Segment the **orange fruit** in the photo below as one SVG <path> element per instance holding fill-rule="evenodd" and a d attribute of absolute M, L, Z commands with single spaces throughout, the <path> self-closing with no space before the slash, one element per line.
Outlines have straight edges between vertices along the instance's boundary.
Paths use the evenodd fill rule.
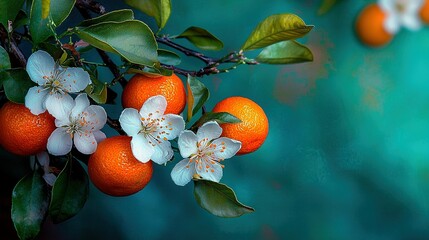
<path fill-rule="evenodd" d="M 384 23 L 387 18 L 387 14 L 381 9 L 379 5 L 375 4 L 371 4 L 364 8 L 357 18 L 355 27 L 357 36 L 358 36 L 362 43 L 374 47 L 378 47 L 386 44 L 391 41 L 393 35 L 386 31 L 384 27 Z"/>
<path fill-rule="evenodd" d="M 47 141 L 52 132 L 56 129 L 55 120 L 47 111 L 38 115 L 33 115 L 25 105 L 11 102 L 7 102 L 0 108 L 0 144 L 5 150 L 18 155 L 34 155 L 46 149 Z"/>
<path fill-rule="evenodd" d="M 247 98 L 235 96 L 227 98 L 221 101 L 213 108 L 213 112 L 228 112 L 241 120 L 240 123 L 227 123 L 219 125 L 223 128 L 222 136 L 241 141 L 242 145 L 241 149 L 236 153 L 239 155 L 250 153 L 258 149 L 264 142 L 268 134 L 269 126 L 268 119 L 262 108 L 258 104 Z"/>
<path fill-rule="evenodd" d="M 180 78 L 174 73 L 170 76 L 150 77 L 142 74 L 137 74 L 132 77 L 124 89 L 122 95 L 122 106 L 125 108 L 134 108 L 140 110 L 144 102 L 150 97 L 158 95 L 163 95 L 167 101 L 167 106 L 165 114 L 171 113 L 176 114 L 180 114 L 184 109 L 186 102 L 186 95 L 185 88 Z"/>
<path fill-rule="evenodd" d="M 126 136 L 115 136 L 106 139 L 100 142 L 95 152 L 90 157 L 88 163 L 88 173 L 91 180 L 96 187 L 101 191 L 112 196 L 127 196 L 135 193 L 143 189 L 150 181 L 153 173 L 152 160 L 145 163 L 138 161 L 133 155 L 131 148 L 131 138 Z"/>
<path fill-rule="evenodd" d="M 429 1 L 427 0 L 426 0 L 421 7 L 420 11 L 419 15 L 420 14 L 421 19 L 424 23 L 429 24 Z"/>

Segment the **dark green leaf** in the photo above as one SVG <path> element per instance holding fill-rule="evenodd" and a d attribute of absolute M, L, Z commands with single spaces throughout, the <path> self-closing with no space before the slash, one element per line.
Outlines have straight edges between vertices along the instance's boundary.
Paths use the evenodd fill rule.
<path fill-rule="evenodd" d="M 78 25 L 78 26 L 85 27 L 105 22 L 121 22 L 134 19 L 134 15 L 132 10 L 128 9 L 124 9 L 120 10 L 116 10 L 97 17 L 91 19 L 85 20 Z"/>
<path fill-rule="evenodd" d="M 254 212 L 254 209 L 250 207 L 244 205 L 239 202 L 233 190 L 229 187 L 223 184 L 210 181 L 206 180 L 194 180 L 194 195 L 198 204 L 203 208 L 212 214 L 221 217 L 238 217 L 244 214 Z"/>
<path fill-rule="evenodd" d="M 76 28 L 76 33 L 81 39 L 98 48 L 106 51 L 116 53 L 120 55 L 130 62 L 133 63 L 148 66 L 153 66 L 158 62 L 157 55 L 157 44 L 154 35 L 148 26 L 143 22 L 135 20 L 129 20 L 122 22 L 106 22 L 97 24 L 87 27 L 80 27 Z"/>
<path fill-rule="evenodd" d="M 250 35 L 241 49 L 244 50 L 249 50 L 261 48 L 271 45 L 278 42 L 299 38 L 307 34 L 313 27 L 305 24 L 303 20 L 297 16 L 293 14 L 281 14 L 270 16 L 261 22 Z"/>
<path fill-rule="evenodd" d="M 1 11 L 0 16 L 0 24 L 3 24 L 7 29 L 8 24 L 8 20 L 13 21 L 21 8 L 23 6 L 24 0 L 0 0 L 0 7 Z"/>
<path fill-rule="evenodd" d="M 233 115 L 229 113 L 225 112 L 205 112 L 201 117 L 192 127 L 192 129 L 195 129 L 201 126 L 205 123 L 211 121 L 215 121 L 220 124 L 227 123 L 237 123 L 241 122 L 241 120 Z"/>
<path fill-rule="evenodd" d="M 310 49 L 303 45 L 293 40 L 288 40 L 290 41 L 285 41 L 274 44 L 264 48 L 262 52 L 256 57 L 256 60 L 261 63 L 276 64 L 284 64 L 299 63 L 304 62 L 313 61 L 313 55 Z"/>
<path fill-rule="evenodd" d="M 157 24 L 160 29 L 164 28 L 164 27 L 168 20 L 170 16 L 171 12 L 171 1 L 169 0 L 124 0 L 127 4 L 141 11 L 150 16 L 155 18 Z"/>
<path fill-rule="evenodd" d="M 179 56 L 175 53 L 174 52 L 162 49 L 158 49 L 158 60 L 162 63 L 168 65 L 179 65 L 181 62 L 180 56 Z"/>
<path fill-rule="evenodd" d="M 206 30 L 198 27 L 188 27 L 184 32 L 174 38 L 185 38 L 197 47 L 204 50 L 221 50 L 223 47 L 223 43 L 216 37 L 212 34 Z"/>
<path fill-rule="evenodd" d="M 49 213 L 54 223 L 60 223 L 76 215 L 82 208 L 87 200 L 89 189 L 89 182 L 88 177 L 85 171 L 78 161 L 70 158 L 65 167 L 58 176 L 53 187 Z"/>
<path fill-rule="evenodd" d="M 7 98 L 11 101 L 18 103 L 24 103 L 25 101 L 25 96 L 27 93 L 29 88 L 30 88 L 36 85 L 33 81 L 31 81 L 27 73 L 24 69 L 12 69 L 6 72 L 10 76 L 3 81 L 3 85 L 5 92 Z"/>
<path fill-rule="evenodd" d="M 0 46 L 0 71 L 11 68 L 11 66 L 9 56 L 7 52 L 4 48 Z"/>
<path fill-rule="evenodd" d="M 54 0 L 50 1 L 49 16 L 51 17 L 43 18 L 42 8 L 43 4 L 43 0 L 34 0 L 31 8 L 30 17 L 30 31 L 34 44 L 36 45 L 44 41 L 49 37 L 53 35 L 52 31 L 49 24 L 51 18 L 55 26 L 51 26 L 54 28 L 59 25 L 67 18 L 71 11 L 75 3 L 75 0 Z"/>
<path fill-rule="evenodd" d="M 188 74 L 187 83 L 187 88 L 188 92 L 187 96 L 188 110 L 187 119 L 189 122 L 193 115 L 195 115 L 200 109 L 208 99 L 210 95 L 209 91 L 203 83 L 196 78 L 189 75 Z"/>
<path fill-rule="evenodd" d="M 13 28 L 16 29 L 24 25 L 28 25 L 29 23 L 29 19 L 27 15 L 24 11 L 20 10 L 17 15 L 14 22 L 13 23 Z"/>
<path fill-rule="evenodd" d="M 99 104 L 103 104 L 106 103 L 107 99 L 107 87 L 106 83 L 101 82 L 96 78 L 91 76 L 92 83 L 86 87 L 85 91 L 95 102 Z"/>
<path fill-rule="evenodd" d="M 48 209 L 49 197 L 47 185 L 40 172 L 35 170 L 33 173 L 27 175 L 19 181 L 13 190 L 12 195 L 12 207 L 11 212 L 14 225 L 20 239 L 32 239 L 36 237 L 39 232 L 46 213 Z"/>

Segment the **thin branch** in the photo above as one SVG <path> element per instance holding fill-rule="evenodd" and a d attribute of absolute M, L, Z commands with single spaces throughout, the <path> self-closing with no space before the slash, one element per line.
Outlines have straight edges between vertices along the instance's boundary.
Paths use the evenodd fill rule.
<path fill-rule="evenodd" d="M 111 128 L 115 129 L 118 133 L 122 135 L 126 135 L 126 134 L 122 129 L 118 120 L 115 120 L 111 118 L 108 115 L 107 119 L 107 123 Z"/>
<path fill-rule="evenodd" d="M 188 48 L 182 46 L 173 42 L 169 37 L 164 36 L 162 37 L 156 37 L 156 41 L 163 44 L 171 47 L 182 52 L 183 53 L 188 56 L 191 56 L 199 59 L 206 63 L 208 65 L 210 65 L 216 62 L 216 59 L 209 57 L 208 57 L 201 53 Z"/>
<path fill-rule="evenodd" d="M 5 48 L 7 52 L 8 52 L 11 59 L 12 63 L 13 66 L 24 67 L 26 66 L 26 59 L 22 52 L 17 45 L 16 41 L 12 38 L 9 38 L 7 30 L 0 24 L 0 39 L 1 43 Z"/>
<path fill-rule="evenodd" d="M 76 0 L 76 7 L 86 9 L 91 11 L 97 14 L 99 14 L 101 15 L 106 13 L 104 6 L 97 2 L 92 0 Z"/>

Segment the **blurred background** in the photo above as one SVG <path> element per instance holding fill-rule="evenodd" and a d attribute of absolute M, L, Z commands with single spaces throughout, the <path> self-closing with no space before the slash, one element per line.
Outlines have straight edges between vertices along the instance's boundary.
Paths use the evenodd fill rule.
<path fill-rule="evenodd" d="M 231 96 L 243 96 L 255 100 L 265 111 L 270 121 L 270 131 L 266 142 L 257 152 L 227 160 L 222 182 L 234 188 L 240 201 L 255 208 L 256 212 L 234 219 L 223 219 L 211 215 L 198 206 L 194 199 L 192 183 L 182 187 L 176 186 L 169 177 L 174 164 L 155 166 L 153 179 L 143 191 L 129 197 L 111 197 L 103 194 L 91 184 L 90 195 L 86 205 L 76 217 L 56 226 L 47 220 L 40 239 L 284 239 L 429 239 L 429 90 L 429 25 L 414 33 L 403 29 L 388 46 L 376 49 L 363 46 L 356 38 L 353 27 L 354 21 L 360 10 L 372 1 L 341 1 L 323 16 L 317 14 L 321 1 L 311 0 L 268 1 L 254 0 L 172 0 L 173 8 L 170 19 L 162 33 L 176 35 L 190 26 L 204 27 L 225 42 L 224 50 L 207 54 L 220 57 L 231 51 L 238 50 L 256 25 L 267 16 L 278 13 L 294 13 L 315 27 L 307 36 L 299 41 L 309 46 L 314 55 L 314 62 L 294 65 L 274 65 L 241 66 L 233 72 L 202 78 L 212 94 L 206 108 L 211 109 L 218 101 Z M 3 152 L 5 165 L 1 168 L 2 194 L 9 194 L 14 184 L 26 172 L 15 163 L 27 166 L 27 162 Z M 202 63 L 183 57 L 183 68 L 198 69 Z M 118 1 L 102 1 L 107 10 L 128 7 Z M 154 20 L 136 11 L 136 17 L 156 29 Z M 122 109 L 119 105 L 105 107 L 114 118 L 118 117 Z M 70 20 L 76 24 L 81 18 L 75 9 Z M 109 82 L 112 77 L 108 71 L 100 73 Z M 106 126 L 105 131 L 109 137 L 117 134 Z M 248 57 L 256 57 L 257 51 L 248 53 Z M 94 51 L 94 60 L 98 59 Z M 8 215 L 2 212 L 2 218 Z"/>

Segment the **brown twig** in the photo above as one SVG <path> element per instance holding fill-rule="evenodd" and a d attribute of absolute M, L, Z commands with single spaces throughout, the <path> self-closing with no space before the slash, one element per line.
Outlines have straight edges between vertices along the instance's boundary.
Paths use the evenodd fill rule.
<path fill-rule="evenodd" d="M 0 24 L 0 39 L 1 43 L 9 54 L 12 65 L 12 67 L 25 67 L 26 65 L 26 59 L 22 52 L 19 48 L 16 42 L 13 37 L 9 38 L 7 30 Z"/>

